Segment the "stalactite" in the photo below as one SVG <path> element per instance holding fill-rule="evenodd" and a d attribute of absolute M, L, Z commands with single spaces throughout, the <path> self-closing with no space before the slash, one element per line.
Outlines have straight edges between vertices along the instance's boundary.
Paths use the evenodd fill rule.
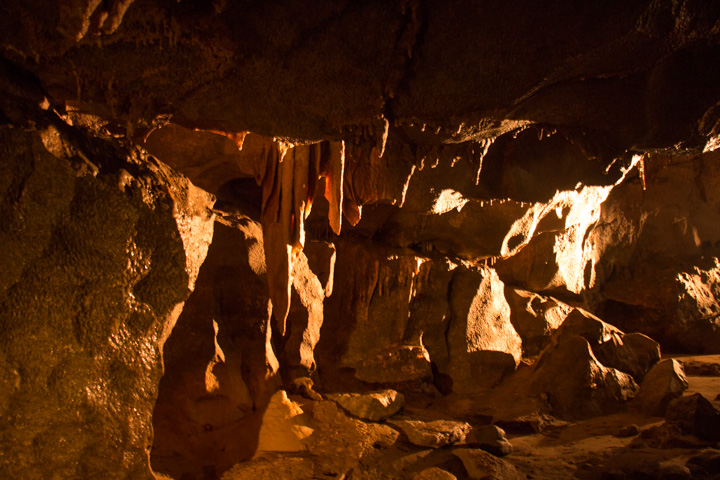
<path fill-rule="evenodd" d="M 473 157 L 476 163 L 475 182 L 476 185 L 479 185 L 480 176 L 482 168 L 483 161 L 488 152 L 490 147 L 496 139 L 494 138 L 489 138 L 487 139 L 483 139 L 477 142 L 477 147 L 473 146 Z"/>
<path fill-rule="evenodd" d="M 640 178 L 643 190 L 644 192 L 646 189 L 645 164 L 645 156 L 643 155 L 639 160 L 637 163 L 638 169 L 638 171 Z"/>
<path fill-rule="evenodd" d="M 309 145 L 310 151 L 310 156 L 308 170 L 308 184 L 306 205 L 304 214 L 304 218 L 307 219 L 311 211 L 317 187 L 318 181 L 321 175 L 321 162 L 323 154 L 323 142 Z"/>
<path fill-rule="evenodd" d="M 350 225 L 355 226 L 360 221 L 361 217 L 362 209 L 358 202 L 353 183 L 353 174 L 364 151 L 362 146 L 355 143 L 346 146 L 345 153 L 346 159 L 344 173 L 343 177 L 344 181 L 344 188 L 342 200 L 342 212 Z"/>
<path fill-rule="evenodd" d="M 269 153 L 265 178 L 263 180 L 263 206 L 261 218 L 262 223 L 266 262 L 268 287 L 273 307 L 273 313 L 280 332 L 284 335 L 286 318 L 289 310 L 290 296 L 290 247 L 287 243 L 288 235 L 286 222 L 283 216 L 283 207 L 287 202 L 286 198 L 290 192 L 283 191 L 287 183 L 289 160 L 281 158 L 286 156 L 281 146 L 276 143 Z M 290 181 L 292 181 L 292 172 L 290 172 Z"/>
<path fill-rule="evenodd" d="M 329 201 L 329 208 L 328 217 L 330 225 L 335 234 L 339 235 L 341 231 L 342 221 L 342 213 L 344 209 L 343 186 L 345 182 L 345 164 L 346 148 L 344 142 L 331 142 L 329 148 L 329 156 L 326 175 L 325 174 L 326 182 L 325 198 Z M 357 222 L 353 223 L 348 216 L 351 224 L 356 224 Z"/>
<path fill-rule="evenodd" d="M 325 195 L 329 203 L 328 221 L 335 234 L 340 234 L 343 202 L 343 190 L 345 151 L 344 142 L 294 146 L 276 141 L 267 155 L 265 173 L 261 183 L 263 191 L 262 208 L 262 220 L 266 259 L 268 288 L 273 305 L 273 312 L 279 333 L 284 336 L 286 331 L 286 320 L 289 311 L 293 266 L 305 244 L 305 219 L 309 216 L 319 177 L 325 177 Z"/>
<path fill-rule="evenodd" d="M 298 146 L 293 149 L 294 158 L 292 200 L 291 227 L 291 235 L 290 242 L 294 255 L 296 250 L 301 251 L 304 245 L 305 239 L 304 224 L 309 186 L 310 181 L 317 181 L 317 178 L 313 179 L 309 178 L 311 148 L 308 146 Z"/>
<path fill-rule="evenodd" d="M 383 123 L 382 129 L 383 127 L 382 135 L 378 139 L 377 143 L 378 143 L 377 147 L 379 151 L 379 158 L 383 157 L 385 152 L 387 141 L 389 133 L 389 124 L 388 120 L 384 117 L 382 117 L 381 120 Z"/>

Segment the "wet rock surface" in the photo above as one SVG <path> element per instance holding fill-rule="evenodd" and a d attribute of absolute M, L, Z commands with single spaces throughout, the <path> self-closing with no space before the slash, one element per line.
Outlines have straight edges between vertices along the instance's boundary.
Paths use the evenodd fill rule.
<path fill-rule="evenodd" d="M 660 352 L 720 353 L 719 103 L 720 8 L 714 2 L 638 0 L 621 5 L 517 2 L 320 2 L 312 6 L 293 0 L 273 2 L 128 0 L 54 2 L 7 0 L 0 9 L 0 472 L 2 478 L 154 478 L 151 468 L 180 480 L 230 478 L 591 478 L 713 478 L 713 458 L 700 450 L 717 446 L 717 361 L 690 364 L 684 379 L 676 360 L 660 361 Z"/>
<path fill-rule="evenodd" d="M 2 437 L 0 471 L 5 478 L 75 477 L 153 478 L 149 465 L 149 450 L 152 437 L 152 413 L 162 372 L 162 348 L 193 286 L 214 230 L 211 209 L 214 199 L 162 164 L 109 139 L 95 139 L 94 150 L 68 155 L 73 143 L 88 139 L 82 131 L 62 127 L 62 121 L 56 118 L 57 126 L 34 132 L 0 126 L 2 203 L 2 285 L 0 296 L 0 333 L 2 339 L 0 412 Z"/>

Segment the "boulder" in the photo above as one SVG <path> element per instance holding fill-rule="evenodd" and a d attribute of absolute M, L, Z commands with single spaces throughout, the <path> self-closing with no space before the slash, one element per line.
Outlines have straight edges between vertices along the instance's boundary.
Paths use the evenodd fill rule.
<path fill-rule="evenodd" d="M 631 376 L 612 368 L 605 367 L 597 360 L 587 340 L 579 335 L 562 335 L 557 340 L 557 344 L 551 346 L 546 349 L 535 364 L 531 380 L 530 390 L 536 394 L 545 394 L 556 415 L 571 418 L 586 418 L 611 413 L 619 410 L 637 391 L 637 385 Z"/>
<path fill-rule="evenodd" d="M 698 478 L 703 478 L 703 476 L 716 475 L 720 474 L 720 451 L 714 450 L 706 450 L 692 457 L 687 461 L 686 466 L 692 471 L 694 476 Z"/>
<path fill-rule="evenodd" d="M 496 425 L 481 426 L 473 427 L 466 439 L 466 444 L 471 447 L 476 448 L 480 448 L 497 456 L 505 456 L 510 454 L 513 450 L 512 444 L 508 441 L 504 430 Z"/>
<path fill-rule="evenodd" d="M 687 376 L 699 376 L 720 377 L 720 363 L 709 363 L 683 360 L 681 363 Z"/>
<path fill-rule="evenodd" d="M 674 399 L 681 396 L 688 387 L 688 382 L 685 376 L 683 366 L 680 362 L 674 359 L 665 359 L 656 364 L 646 375 L 635 398 L 641 409 L 646 415 L 659 416 L 665 416 L 666 411 L 669 403 Z"/>
<path fill-rule="evenodd" d="M 514 371 L 522 355 L 522 340 L 514 328 L 510 320 L 510 308 L 504 296 L 504 285 L 494 270 L 484 267 L 478 270 L 463 270 L 455 273 L 451 287 L 451 319 L 447 337 L 449 353 L 449 361 L 448 372 L 453 382 L 453 391 L 460 393 L 469 393 L 498 384 L 505 376 Z"/>
<path fill-rule="evenodd" d="M 614 335 L 610 341 L 602 343 L 595 349 L 597 357 L 604 365 L 615 368 L 629 374 L 638 382 L 642 382 L 645 375 L 661 358 L 660 347 L 659 343 L 642 333 L 627 333 L 618 335 Z"/>
<path fill-rule="evenodd" d="M 379 422 L 386 419 L 399 411 L 405 405 L 405 400 L 403 395 L 394 390 L 387 389 L 379 391 L 366 393 L 356 393 L 326 394 L 327 398 L 334 401 L 346 411 L 358 418 L 375 422 Z"/>
<path fill-rule="evenodd" d="M 521 480 L 525 477 L 517 471 L 515 466 L 481 449 L 467 448 L 455 448 L 451 452 L 462 461 L 468 473 L 470 479 L 477 479 L 477 480 L 490 478 L 500 480 Z"/>
<path fill-rule="evenodd" d="M 578 335 L 586 339 L 590 344 L 596 357 L 604 366 L 617 369 L 632 376 L 637 382 L 641 382 L 644 375 L 660 358 L 660 348 L 658 343 L 643 334 L 626 334 L 592 314 L 580 308 L 574 308 L 569 314 L 557 332 L 557 336 Z"/>
<path fill-rule="evenodd" d="M 415 475 L 411 480 L 457 480 L 457 477 L 451 473 L 445 470 L 441 469 L 437 467 L 432 467 L 424 470 Z"/>
<path fill-rule="evenodd" d="M 697 393 L 690 396 L 678 398 L 671 401 L 668 405 L 666 416 L 666 422 L 672 424 L 678 425 L 684 433 L 694 435 L 705 440 L 715 442 L 720 441 L 720 411 L 714 407 L 711 403 L 700 394 Z"/>
<path fill-rule="evenodd" d="M 689 468 L 681 465 L 669 464 L 661 465 L 654 477 L 660 480 L 681 480 L 692 479 L 693 476 Z"/>
<path fill-rule="evenodd" d="M 545 346 L 549 343 L 553 333 L 557 330 L 571 311 L 573 307 L 549 297 L 543 296 L 533 292 L 506 287 L 505 294 L 511 311 L 510 319 L 515 329 L 521 337 L 524 355 L 531 356 L 539 354 Z"/>
<path fill-rule="evenodd" d="M 302 441 L 313 433 L 313 429 L 301 406 L 288 398 L 287 393 L 283 390 L 279 390 L 271 398 L 262 418 L 262 423 L 259 433 L 257 451 L 258 455 L 264 452 L 298 452 L 306 449 Z"/>
<path fill-rule="evenodd" d="M 620 428 L 616 436 L 622 438 L 634 437 L 640 434 L 640 429 L 637 424 L 632 424 Z"/>
<path fill-rule="evenodd" d="M 397 441 L 400 434 L 394 429 L 387 425 L 363 421 L 349 416 L 333 401 L 313 402 L 312 415 L 312 424 L 315 430 L 314 434 L 307 438 L 305 442 L 309 450 L 315 457 L 316 467 L 314 475 L 324 477 L 338 477 L 357 467 L 362 458 L 369 453 L 379 452 L 393 447 Z"/>
<path fill-rule="evenodd" d="M 650 447 L 656 449 L 673 449 L 677 448 L 696 449 L 703 448 L 708 446 L 708 442 L 697 437 L 683 430 L 679 424 L 666 422 L 663 424 L 652 426 L 641 431 L 639 436 L 633 439 L 630 445 L 633 448 L 645 448 Z"/>
<path fill-rule="evenodd" d="M 387 422 L 397 427 L 407 436 L 410 443 L 416 446 L 437 448 L 456 443 L 463 443 L 470 429 L 470 425 L 464 422 L 448 420 L 433 420 L 427 421 L 412 419 L 392 419 Z"/>

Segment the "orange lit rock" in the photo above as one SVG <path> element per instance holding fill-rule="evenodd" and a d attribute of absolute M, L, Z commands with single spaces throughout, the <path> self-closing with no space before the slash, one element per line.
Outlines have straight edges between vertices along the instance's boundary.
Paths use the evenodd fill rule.
<path fill-rule="evenodd" d="M 612 368 L 605 367 L 597 360 L 587 340 L 579 335 L 560 336 L 558 343 L 547 348 L 535 364 L 531 389 L 536 394 L 544 394 L 556 415 L 565 418 L 586 418 L 619 411 L 628 400 L 636 394 L 638 388 L 631 376 Z"/>
<path fill-rule="evenodd" d="M 678 361 L 674 359 L 664 359 L 657 364 L 648 372 L 643 381 L 636 397 L 644 413 L 655 416 L 665 416 L 668 404 L 674 399 L 682 395 L 684 391 L 688 388 L 688 382 L 682 364 Z"/>
<path fill-rule="evenodd" d="M 147 157 L 142 151 L 125 149 L 111 138 L 90 137 L 49 114 L 50 127 L 38 132 L 0 127 L 2 175 L 2 276 L 0 283 L 0 336 L 4 345 L 0 363 L 3 381 L 0 396 L 0 430 L 3 438 L 0 470 L 6 478 L 94 477 L 152 479 L 149 458 L 152 435 L 151 420 L 162 373 L 162 349 L 193 287 L 213 233 L 212 197 L 164 165 Z"/>
<path fill-rule="evenodd" d="M 289 399 L 285 390 L 280 390 L 272 396 L 263 416 L 259 436 L 257 450 L 258 454 L 265 452 L 295 452 L 304 450 L 303 441 L 313 433 L 309 418 L 305 418 L 301 406 Z"/>
<path fill-rule="evenodd" d="M 398 412 L 405 405 L 405 400 L 404 396 L 396 391 L 388 389 L 379 391 L 362 394 L 349 393 L 333 394 L 329 394 L 328 398 L 334 401 L 349 413 L 361 419 L 377 422 L 384 420 Z"/>
<path fill-rule="evenodd" d="M 493 269 L 484 268 L 476 271 L 462 271 L 455 274 L 452 281 L 450 302 L 452 315 L 448 332 L 449 374 L 453 381 L 453 391 L 466 393 L 471 391 L 496 385 L 507 375 L 514 371 L 522 355 L 522 340 L 510 322 L 510 309 L 504 295 L 504 286 Z"/>

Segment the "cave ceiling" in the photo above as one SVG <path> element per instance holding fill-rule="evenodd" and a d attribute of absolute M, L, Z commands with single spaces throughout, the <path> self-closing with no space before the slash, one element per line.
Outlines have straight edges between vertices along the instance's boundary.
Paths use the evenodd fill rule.
<path fill-rule="evenodd" d="M 298 143 L 345 139 L 360 135 L 390 138 L 413 145 L 478 142 L 534 124 L 561 130 L 571 137 L 590 138 L 611 156 L 629 150 L 703 147 L 708 137 L 717 134 L 720 69 L 720 3 L 707 1 L 541 2 L 399 0 L 395 2 L 365 1 L 252 1 L 72 0 L 62 2 L 7 0 L 0 7 L 0 42 L 4 58 L 4 83 L 19 70 L 33 76 L 54 107 L 92 113 L 136 135 L 167 120 L 189 128 L 235 133 L 249 131 Z"/>

